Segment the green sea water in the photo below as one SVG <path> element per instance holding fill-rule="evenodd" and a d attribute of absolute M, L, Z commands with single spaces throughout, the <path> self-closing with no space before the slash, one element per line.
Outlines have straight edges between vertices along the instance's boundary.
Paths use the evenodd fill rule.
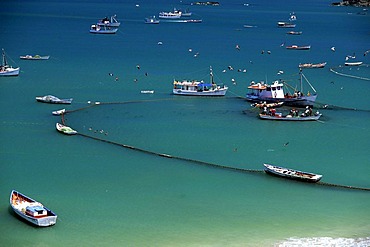
<path fill-rule="evenodd" d="M 47 2 L 8 1 L 0 12 L 5 21 L 1 28 L 0 46 L 4 48 L 11 59 L 10 64 L 21 67 L 20 77 L 0 78 L 0 98 L 2 109 L 0 117 L 0 159 L 2 169 L 0 175 L 0 246 L 304 246 L 369 246 L 370 233 L 370 195 L 368 191 L 297 182 L 269 176 L 262 171 L 263 162 L 323 174 L 322 182 L 350 186 L 369 188 L 369 133 L 370 122 L 368 93 L 370 85 L 367 81 L 336 75 L 328 69 L 334 67 L 342 73 L 370 78 L 370 69 L 366 66 L 355 68 L 338 68 L 344 61 L 345 56 L 353 54 L 366 65 L 370 63 L 363 52 L 369 49 L 369 16 L 356 14 L 362 9 L 331 7 L 329 0 L 310 3 L 287 1 L 269 5 L 265 2 L 254 2 L 247 6 L 238 1 L 227 2 L 218 7 L 204 6 L 190 6 L 183 3 L 163 0 L 157 3 L 139 2 Z M 299 62 L 329 62 L 325 69 L 304 71 L 305 75 L 316 88 L 319 102 L 336 106 L 332 109 L 319 109 L 323 116 L 318 122 L 299 123 L 261 121 L 257 117 L 258 112 L 243 99 L 250 81 L 283 79 L 296 82 Z M 41 202 L 58 214 L 57 225 L 47 228 L 35 228 L 16 217 L 9 205 L 9 194 L 13 188 Z M 211 65 L 217 78 L 230 87 L 226 97 L 215 98 L 182 97 L 171 95 L 173 78 L 198 79 Z M 157 153 L 170 155 L 184 159 L 173 159 L 131 149 L 79 135 L 66 137 L 55 130 L 55 123 L 61 121 L 60 117 L 52 116 L 50 112 L 66 106 L 37 103 L 34 97 L 52 94 L 62 98 L 74 97 L 72 105 L 65 107 L 72 112 L 65 115 L 65 122 L 81 134 Z M 162 23 L 158 25 L 144 25 L 143 18 L 176 7 L 188 7 L 204 20 L 199 24 Z M 88 32 L 89 26 L 99 18 L 116 13 L 122 25 L 116 35 L 93 35 Z M 277 21 L 287 19 L 293 10 L 298 15 L 297 25 L 304 33 L 299 37 L 289 37 L 275 25 Z M 299 42 L 312 44 L 311 51 L 289 51 L 279 46 L 283 41 L 287 44 Z M 202 165 L 185 159 L 201 161 L 222 166 L 254 170 L 260 172 L 242 172 Z M 24 61 L 17 58 L 27 54 L 51 55 L 48 61 Z M 142 94 L 141 90 L 154 90 L 154 94 Z M 243 28 L 244 24 L 256 25 L 256 28 Z M 247 68 L 247 73 L 237 72 L 238 68 Z M 271 54 L 261 54 L 261 50 L 270 50 Z M 103 103 L 93 106 L 87 101 Z M 235 44 L 240 44 L 240 51 L 235 49 Z M 226 70 L 231 64 L 235 71 Z M 329 49 L 336 46 L 336 53 Z"/>

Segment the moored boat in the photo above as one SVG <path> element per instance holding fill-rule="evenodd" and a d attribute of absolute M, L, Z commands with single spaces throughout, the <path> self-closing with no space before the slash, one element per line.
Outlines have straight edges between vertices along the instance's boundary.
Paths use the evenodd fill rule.
<path fill-rule="evenodd" d="M 151 16 L 144 19 L 144 20 L 146 24 L 159 24 L 160 22 L 155 16 Z"/>
<path fill-rule="evenodd" d="M 248 91 L 246 95 L 246 100 L 252 102 L 264 102 L 269 103 L 284 102 L 284 105 L 304 107 L 313 105 L 317 97 L 316 90 L 303 74 L 300 70 L 300 85 L 293 86 L 289 84 L 282 80 L 275 81 L 271 84 L 267 84 L 263 82 L 255 83 L 253 80 L 248 88 Z M 303 78 L 314 92 L 312 94 L 308 91 L 306 95 L 303 92 Z M 287 89 L 294 89 L 294 92 L 291 94 L 287 92 L 284 92 L 284 87 L 287 87 Z M 298 87 L 301 90 L 297 90 Z"/>
<path fill-rule="evenodd" d="M 66 109 L 62 109 L 60 110 L 52 111 L 52 114 L 55 115 L 55 116 L 64 114 L 66 111 Z"/>
<path fill-rule="evenodd" d="M 358 66 L 363 64 L 364 63 L 360 61 L 358 62 L 345 62 L 345 66 Z"/>
<path fill-rule="evenodd" d="M 259 113 L 259 118 L 265 120 L 287 121 L 314 121 L 319 120 L 319 118 L 323 115 L 319 113 L 311 116 L 301 116 L 303 115 L 295 116 L 290 115 L 284 116 L 283 117 L 282 113 L 267 114 L 261 113 L 260 115 Z"/>
<path fill-rule="evenodd" d="M 269 103 L 264 102 L 262 103 L 254 103 L 250 105 L 253 106 L 253 107 L 263 109 L 264 107 L 269 108 L 276 108 L 281 107 L 284 103 L 285 102 L 281 102 Z"/>
<path fill-rule="evenodd" d="M 302 33 L 302 31 L 290 31 L 288 32 L 287 33 L 287 34 L 294 35 L 301 35 Z"/>
<path fill-rule="evenodd" d="M 296 26 L 297 25 L 291 22 L 278 21 L 280 22 L 277 23 L 278 27 L 287 28 L 295 28 Z"/>
<path fill-rule="evenodd" d="M 116 19 L 116 15 L 111 16 L 110 18 L 106 17 L 98 21 L 97 25 L 111 27 L 118 27 L 120 26 L 120 22 Z"/>
<path fill-rule="evenodd" d="M 45 96 L 40 96 L 36 97 L 36 101 L 45 103 L 62 104 L 71 104 L 73 99 L 74 98 L 64 99 L 59 99 L 58 97 L 51 95 L 47 95 Z"/>
<path fill-rule="evenodd" d="M 44 56 L 36 55 L 34 56 L 30 55 L 26 55 L 24 56 L 20 56 L 20 59 L 27 60 L 47 60 L 51 57 L 49 56 Z"/>
<path fill-rule="evenodd" d="M 286 49 L 297 50 L 308 50 L 312 47 L 310 45 L 300 46 L 296 45 L 292 45 L 290 46 L 286 46 Z"/>
<path fill-rule="evenodd" d="M 115 34 L 118 30 L 118 28 L 113 28 L 109 26 L 103 25 L 97 25 L 93 24 L 90 29 L 90 33 L 97 34 Z"/>
<path fill-rule="evenodd" d="M 269 164 L 264 164 L 264 170 L 266 173 L 286 178 L 303 181 L 316 183 L 317 182 L 322 178 L 322 175 L 306 172 L 301 171 L 282 167 Z"/>
<path fill-rule="evenodd" d="M 213 72 L 211 67 L 210 70 L 210 83 L 205 83 L 204 81 L 188 80 L 174 80 L 173 85 L 174 85 L 173 90 L 173 94 L 178 95 L 203 96 L 223 96 L 227 93 L 228 87 L 224 85 L 218 85 L 214 82 L 213 77 Z"/>
<path fill-rule="evenodd" d="M 175 9 L 174 10 L 173 12 L 169 11 L 171 12 L 160 12 L 159 14 L 159 18 L 164 19 L 177 19 L 181 18 L 182 14 L 182 12 Z"/>
<path fill-rule="evenodd" d="M 10 196 L 10 204 L 14 212 L 22 218 L 31 223 L 35 225 L 44 227 L 49 226 L 56 224 L 57 216 L 54 212 L 44 206 L 39 202 L 17 191 L 12 190 Z"/>
<path fill-rule="evenodd" d="M 4 49 L 2 49 L 2 64 L 0 66 L 0 76 L 18 76 L 20 71 L 20 68 L 14 68 L 8 64 L 6 57 L 6 55 Z"/>
<path fill-rule="evenodd" d="M 325 62 L 321 63 L 314 64 L 312 63 L 307 63 L 299 64 L 299 66 L 297 67 L 302 68 L 323 68 L 325 67 L 327 63 Z"/>
<path fill-rule="evenodd" d="M 73 130 L 71 127 L 63 125 L 64 124 L 56 123 L 56 128 L 58 132 L 68 135 L 73 135 L 77 134 L 77 131 Z"/>

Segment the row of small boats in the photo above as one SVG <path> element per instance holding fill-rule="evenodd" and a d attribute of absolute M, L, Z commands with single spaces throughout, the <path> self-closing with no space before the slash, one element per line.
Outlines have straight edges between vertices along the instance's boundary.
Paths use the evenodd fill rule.
<path fill-rule="evenodd" d="M 52 226 L 56 224 L 57 219 L 58 215 L 45 206 L 40 202 L 15 190 L 11 190 L 9 202 L 11 207 L 16 214 L 24 220 L 37 226 L 43 227 Z M 286 168 L 269 164 L 264 164 L 264 171 L 268 174 L 281 177 L 297 180 L 314 183 L 319 181 L 322 177 L 322 175 Z"/>

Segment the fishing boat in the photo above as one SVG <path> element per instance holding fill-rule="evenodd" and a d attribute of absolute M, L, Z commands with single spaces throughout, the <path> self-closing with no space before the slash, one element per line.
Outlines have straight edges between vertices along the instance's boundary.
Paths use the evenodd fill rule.
<path fill-rule="evenodd" d="M 47 60 L 51 57 L 49 56 L 44 56 L 36 55 L 34 56 L 30 55 L 26 55 L 24 56 L 20 56 L 20 59 L 27 60 Z"/>
<path fill-rule="evenodd" d="M 144 20 L 146 24 L 159 24 L 160 22 L 155 16 L 151 16 L 144 19 Z"/>
<path fill-rule="evenodd" d="M 2 64 L 0 66 L 0 76 L 17 76 L 19 75 L 20 67 L 14 68 L 8 64 L 6 57 L 6 55 L 4 49 L 2 49 Z"/>
<path fill-rule="evenodd" d="M 56 224 L 57 216 L 54 212 L 47 208 L 41 203 L 15 190 L 12 190 L 10 196 L 10 204 L 15 213 L 27 221 L 37 226 L 43 226 L 41 227 L 51 226 Z"/>
<path fill-rule="evenodd" d="M 118 30 L 118 28 L 113 28 L 109 26 L 103 25 L 97 25 L 93 24 L 90 29 L 90 33 L 97 34 L 115 34 Z"/>
<path fill-rule="evenodd" d="M 322 175 L 306 172 L 301 171 L 282 167 L 276 166 L 269 164 L 264 164 L 264 171 L 269 174 L 286 178 L 303 181 L 307 182 L 311 182 L 315 183 L 319 181 L 322 177 Z"/>
<path fill-rule="evenodd" d="M 290 46 L 286 46 L 286 49 L 297 50 L 308 50 L 312 47 L 310 45 L 300 46 L 296 45 L 292 45 Z"/>
<path fill-rule="evenodd" d="M 111 16 L 110 18 L 106 17 L 98 21 L 97 25 L 111 27 L 118 27 L 120 26 L 120 22 L 116 19 L 116 15 Z"/>
<path fill-rule="evenodd" d="M 312 106 L 317 98 L 316 90 L 315 89 L 302 72 L 300 69 L 300 76 L 299 85 L 294 86 L 290 85 L 283 80 L 275 81 L 271 84 L 267 84 L 263 82 L 255 83 L 253 80 L 248 87 L 248 91 L 246 95 L 246 100 L 252 102 L 264 102 L 268 103 L 283 102 L 284 105 L 301 107 Z M 303 81 L 305 81 L 310 87 L 314 93 L 311 94 L 308 90 L 306 96 L 303 92 Z M 288 90 L 294 91 L 292 93 L 284 92 L 284 87 Z M 300 88 L 299 90 L 296 88 Z"/>
<path fill-rule="evenodd" d="M 297 25 L 291 22 L 278 21 L 280 22 L 277 23 L 278 27 L 285 28 L 295 28 L 296 26 Z"/>
<path fill-rule="evenodd" d="M 363 64 L 364 63 L 360 61 L 358 62 L 345 62 L 345 66 L 358 66 Z"/>
<path fill-rule="evenodd" d="M 160 12 L 159 14 L 159 18 L 164 19 L 180 19 L 182 15 L 182 12 L 178 10 L 174 9 L 173 13 L 172 11 L 168 12 Z"/>
<path fill-rule="evenodd" d="M 318 64 L 309 63 L 299 64 L 299 66 L 297 67 L 302 68 L 323 68 L 325 67 L 327 63 L 325 62 L 321 63 L 316 63 Z"/>
<path fill-rule="evenodd" d="M 58 97 L 51 95 L 47 95 L 45 96 L 40 96 L 36 97 L 36 101 L 45 103 L 62 104 L 71 104 L 73 99 L 74 98 L 64 99 L 59 99 Z"/>
<path fill-rule="evenodd" d="M 66 109 L 62 109 L 60 110 L 52 111 L 52 114 L 56 116 L 64 114 L 66 111 Z"/>
<path fill-rule="evenodd" d="M 56 123 L 56 128 L 58 132 L 68 135 L 73 135 L 77 134 L 77 131 L 73 130 L 71 127 L 63 125 L 64 124 Z"/>
<path fill-rule="evenodd" d="M 173 90 L 173 94 L 178 95 L 203 96 L 223 96 L 227 93 L 228 87 L 224 85 L 221 86 L 216 84 L 213 79 L 213 72 L 211 66 L 210 69 L 210 83 L 205 83 L 204 81 L 188 80 L 174 80 L 173 85 L 174 85 Z"/>

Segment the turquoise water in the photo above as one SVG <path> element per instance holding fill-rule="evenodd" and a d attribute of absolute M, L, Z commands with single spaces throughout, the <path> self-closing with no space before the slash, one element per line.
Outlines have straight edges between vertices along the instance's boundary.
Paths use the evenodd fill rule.
<path fill-rule="evenodd" d="M 369 64 L 369 57 L 362 54 L 369 49 L 369 15 L 357 15 L 361 9 L 330 7 L 330 1 L 317 0 L 308 2 L 286 1 L 256 1 L 245 7 L 241 1 L 229 1 L 218 7 L 204 6 L 190 6 L 191 11 L 204 19 L 201 24 L 162 23 L 158 25 L 144 25 L 144 18 L 175 7 L 190 7 L 184 3 L 163 0 L 155 3 L 145 1 L 129 2 L 109 1 L 104 3 L 85 1 L 44 2 L 10 1 L 4 3 L 0 15 L 4 21 L 0 28 L 0 43 L 11 59 L 10 64 L 21 67 L 20 77 L 0 78 L 0 89 L 2 112 L 0 116 L 0 154 L 2 169 L 0 176 L 0 245 L 5 246 L 291 246 L 307 245 L 370 246 L 370 201 L 369 192 L 302 183 L 271 177 L 262 172 L 245 173 L 213 168 L 186 161 L 160 157 L 79 136 L 65 136 L 55 132 L 55 123 L 61 120 L 50 113 L 64 106 L 37 103 L 34 97 L 50 94 L 63 98 L 73 97 L 75 101 L 66 110 L 75 110 L 88 106 L 87 101 L 118 102 L 123 104 L 105 104 L 79 110 L 66 115 L 66 123 L 83 134 L 156 152 L 238 168 L 261 170 L 264 162 L 323 174 L 323 182 L 369 188 L 369 136 L 370 118 L 368 105 L 369 81 L 340 76 L 328 71 L 332 66 L 342 73 L 370 78 L 370 69 L 364 65 L 358 68 L 337 68 L 344 63 L 346 55 L 356 54 L 357 59 Z M 283 79 L 296 82 L 299 62 L 329 62 L 325 69 L 304 71 L 305 75 L 316 88 L 319 102 L 345 108 L 355 108 L 361 110 L 322 110 L 321 122 L 299 123 L 261 121 L 243 98 L 250 81 Z M 16 189 L 42 202 L 58 214 L 57 224 L 51 228 L 38 229 L 22 222 L 10 210 L 8 199 L 11 189 Z M 171 94 L 173 78 L 207 78 L 209 65 L 213 68 L 216 78 L 229 86 L 229 92 L 222 98 L 177 97 Z M 117 35 L 91 35 L 87 30 L 96 20 L 114 13 L 122 23 Z M 303 31 L 302 36 L 286 36 L 286 29 L 278 29 L 275 22 L 287 19 L 293 10 L 297 16 L 297 29 Z M 283 44 L 311 44 L 311 51 L 289 51 L 279 46 Z M 49 61 L 24 61 L 17 58 L 27 54 L 51 55 Z M 141 94 L 140 90 L 154 90 L 155 94 Z M 234 66 L 234 71 L 221 72 L 230 65 Z M 242 25 L 253 25 L 258 27 L 245 29 Z M 237 72 L 238 68 L 247 69 L 247 73 Z M 329 49 L 336 46 L 336 53 Z M 237 43 L 241 51 L 234 49 Z"/>

